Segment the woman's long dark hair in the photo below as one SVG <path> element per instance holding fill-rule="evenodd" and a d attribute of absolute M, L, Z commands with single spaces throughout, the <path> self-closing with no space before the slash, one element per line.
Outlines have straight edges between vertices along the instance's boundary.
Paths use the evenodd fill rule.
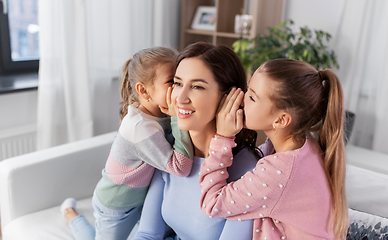
<path fill-rule="evenodd" d="M 235 52 L 230 48 L 226 46 L 215 46 L 212 44 L 205 42 L 197 42 L 188 46 L 179 54 L 176 65 L 176 68 L 182 60 L 186 58 L 198 58 L 204 62 L 209 68 L 211 70 L 218 85 L 219 90 L 222 94 L 228 93 L 234 87 L 241 88 L 245 93 L 247 89 L 247 80 L 245 71 L 241 61 Z M 261 157 L 258 153 L 256 146 L 257 133 L 255 131 L 247 129 L 242 129 L 236 136 L 237 147 L 232 150 L 234 155 L 243 148 L 246 147 L 259 158 Z"/>

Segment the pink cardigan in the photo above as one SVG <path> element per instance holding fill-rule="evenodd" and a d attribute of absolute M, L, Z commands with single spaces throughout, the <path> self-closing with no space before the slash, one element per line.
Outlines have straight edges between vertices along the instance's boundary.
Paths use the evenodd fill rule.
<path fill-rule="evenodd" d="M 202 192 L 200 202 L 202 212 L 209 217 L 221 217 L 234 220 L 254 219 L 253 239 L 293 239 L 297 240 L 322 239 L 334 239 L 330 228 L 333 210 L 331 193 L 323 165 L 323 153 L 315 140 L 307 139 L 305 143 L 300 149 L 272 154 L 260 159 L 252 172 L 248 172 L 236 182 L 226 183 L 228 176 L 227 167 L 231 165 L 233 160 L 232 149 L 235 145 L 234 140 L 220 137 L 214 137 L 211 142 L 209 151 L 210 155 L 202 164 L 199 180 Z"/>

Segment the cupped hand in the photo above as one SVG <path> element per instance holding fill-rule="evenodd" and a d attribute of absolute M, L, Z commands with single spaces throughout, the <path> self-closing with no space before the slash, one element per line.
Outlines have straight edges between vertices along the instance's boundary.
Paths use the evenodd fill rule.
<path fill-rule="evenodd" d="M 243 127 L 243 110 L 239 108 L 242 102 L 244 95 L 243 91 L 241 89 L 237 89 L 233 88 L 228 95 L 223 98 L 220 104 L 216 118 L 216 122 L 217 134 L 228 137 L 233 137 L 240 132 Z"/>
<path fill-rule="evenodd" d="M 171 99 L 172 91 L 172 87 L 169 87 L 166 94 L 166 101 L 167 107 L 164 107 L 159 105 L 159 107 L 162 113 L 166 114 L 170 116 L 176 116 L 175 105 L 174 101 Z"/>

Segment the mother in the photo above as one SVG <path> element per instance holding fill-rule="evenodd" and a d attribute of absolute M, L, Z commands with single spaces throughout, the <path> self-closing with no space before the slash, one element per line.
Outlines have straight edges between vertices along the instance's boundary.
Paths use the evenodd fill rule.
<path fill-rule="evenodd" d="M 174 79 L 174 88 L 172 94 L 172 99 L 176 106 L 178 125 L 180 129 L 189 131 L 194 147 L 194 161 L 192 170 L 189 176 L 185 178 L 181 178 L 156 170 L 145 201 L 138 231 L 134 239 L 163 239 L 167 226 L 171 227 L 177 235 L 172 238 L 181 240 L 190 239 L 210 240 L 221 239 L 252 239 L 252 221 L 234 221 L 217 218 L 209 218 L 203 215 L 199 206 L 199 201 L 201 192 L 198 183 L 200 167 L 208 153 L 210 141 L 216 132 L 215 118 L 217 109 L 222 97 L 234 87 L 240 88 L 245 91 L 247 87 L 245 71 L 238 56 L 229 48 L 221 46 L 217 47 L 209 43 L 199 42 L 186 47 L 178 57 L 176 73 Z M 236 137 L 237 146 L 233 149 L 234 159 L 233 164 L 228 171 L 220 174 L 229 174 L 229 181 L 236 180 L 248 171 L 252 170 L 260 157 L 255 148 L 256 132 L 244 129 Z"/>

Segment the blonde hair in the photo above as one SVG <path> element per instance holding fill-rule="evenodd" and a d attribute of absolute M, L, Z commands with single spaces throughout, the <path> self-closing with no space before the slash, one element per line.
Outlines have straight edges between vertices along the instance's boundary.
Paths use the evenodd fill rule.
<path fill-rule="evenodd" d="M 153 84 L 155 77 L 157 67 L 161 65 L 159 64 L 170 63 L 175 64 L 178 53 L 176 50 L 170 48 L 162 47 L 152 47 L 141 50 L 135 54 L 126 61 L 122 70 L 121 85 L 121 89 L 120 89 L 122 101 L 120 103 L 120 119 L 122 120 L 127 113 L 129 105 L 133 105 L 138 106 L 139 102 L 138 95 L 135 89 L 136 83 L 140 82 L 146 85 Z"/>
<path fill-rule="evenodd" d="M 348 209 L 345 190 L 346 162 L 344 140 L 344 108 L 342 87 L 337 77 L 333 71 L 329 69 L 322 71 L 318 71 L 308 63 L 300 61 L 287 59 L 278 59 L 264 62 L 259 68 L 259 72 L 268 76 L 271 80 L 275 82 L 275 93 L 269 96 L 277 109 L 284 109 L 290 111 L 293 117 L 293 121 L 291 125 L 293 131 L 292 136 L 295 141 L 299 141 L 305 139 L 307 135 L 316 132 L 318 135 L 317 140 L 324 154 L 324 167 L 332 194 L 334 203 L 334 212 L 332 222 L 333 232 L 336 238 L 341 239 L 345 239 L 348 227 Z"/>

